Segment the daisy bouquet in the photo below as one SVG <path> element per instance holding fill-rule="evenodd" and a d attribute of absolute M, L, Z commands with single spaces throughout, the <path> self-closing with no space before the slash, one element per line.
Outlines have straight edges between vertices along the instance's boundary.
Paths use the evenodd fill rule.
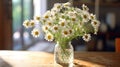
<path fill-rule="evenodd" d="M 89 12 L 89 8 L 85 5 L 83 4 L 81 9 L 76 7 L 71 6 L 71 3 L 67 2 L 68 3 L 58 3 L 54 4 L 54 5 L 52 9 L 47 11 L 43 16 L 35 16 L 33 20 L 26 20 L 23 22 L 23 26 L 26 26 L 24 27 L 29 28 L 34 27 L 31 33 L 34 37 L 39 37 L 39 36 L 41 32 L 39 28 L 37 27 L 36 26 L 36 25 L 41 27 L 44 32 L 45 36 L 45 39 L 49 41 L 53 41 L 63 43 L 71 41 L 72 39 L 77 37 L 80 36 L 84 39 L 83 40 L 87 41 L 87 43 L 90 39 L 91 41 L 91 33 L 97 34 L 100 23 L 96 18 L 97 17 L 93 14 Z"/>

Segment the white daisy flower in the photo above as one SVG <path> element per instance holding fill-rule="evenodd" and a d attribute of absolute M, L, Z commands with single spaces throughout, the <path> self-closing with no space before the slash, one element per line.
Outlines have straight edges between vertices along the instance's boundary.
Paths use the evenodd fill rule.
<path fill-rule="evenodd" d="M 55 16 L 50 17 L 52 18 L 48 18 L 50 19 L 46 21 L 50 22 L 49 21 L 53 23 L 53 25 L 55 21 L 56 23 L 56 19 L 59 19 Z"/>
<path fill-rule="evenodd" d="M 49 28 L 49 26 L 47 25 L 43 25 L 42 28 L 44 32 L 47 32 Z"/>
<path fill-rule="evenodd" d="M 46 19 L 47 19 L 51 16 L 51 12 L 49 11 L 48 11 L 42 16 Z"/>
<path fill-rule="evenodd" d="M 69 30 L 63 30 L 62 33 L 64 37 L 66 37 L 70 34 Z"/>
<path fill-rule="evenodd" d="M 78 26 L 81 28 L 82 27 L 84 23 L 81 21 L 79 23 L 78 21 Z"/>
<path fill-rule="evenodd" d="M 59 21 L 60 26 L 65 27 L 67 22 L 65 19 L 61 19 L 60 23 Z"/>
<path fill-rule="evenodd" d="M 65 3 L 62 5 L 66 8 L 69 8 L 71 5 L 71 3 L 69 2 Z"/>
<path fill-rule="evenodd" d="M 30 21 L 29 20 L 25 20 L 23 23 L 23 25 L 25 28 L 29 28 L 30 26 Z"/>
<path fill-rule="evenodd" d="M 46 24 L 48 20 L 49 19 L 46 19 L 42 17 L 41 20 L 42 24 Z"/>
<path fill-rule="evenodd" d="M 95 28 L 94 30 L 94 34 L 97 34 L 98 30 L 98 28 Z"/>
<path fill-rule="evenodd" d="M 72 17 L 71 20 L 71 21 L 76 22 L 77 20 L 77 18 L 76 17 Z"/>
<path fill-rule="evenodd" d="M 84 34 L 82 38 L 83 38 L 83 40 L 87 42 L 91 40 L 91 35 L 89 34 Z"/>
<path fill-rule="evenodd" d="M 55 9 L 59 10 L 63 7 L 62 6 L 60 3 L 56 3 L 56 5 L 55 3 L 53 8 L 57 8 Z"/>
<path fill-rule="evenodd" d="M 58 25 L 54 25 L 52 29 L 54 31 L 52 32 L 57 32 L 59 28 L 58 29 Z"/>
<path fill-rule="evenodd" d="M 69 29 L 69 33 L 72 34 L 74 33 L 74 30 L 73 29 Z"/>
<path fill-rule="evenodd" d="M 51 20 L 48 20 L 46 23 L 47 25 L 51 27 L 53 24 Z"/>
<path fill-rule="evenodd" d="M 34 27 L 35 26 L 35 22 L 36 21 L 32 20 L 30 22 L 30 27 Z"/>
<path fill-rule="evenodd" d="M 83 11 L 82 15 L 81 15 L 83 19 L 81 20 L 84 22 L 88 22 L 89 20 L 89 16 L 90 16 L 88 12 L 87 11 Z"/>
<path fill-rule="evenodd" d="M 49 41 L 53 41 L 54 39 L 53 35 L 51 33 L 47 33 L 45 36 L 45 39 Z"/>
<path fill-rule="evenodd" d="M 39 16 L 34 16 L 34 20 L 40 21 L 41 19 L 41 17 Z"/>
<path fill-rule="evenodd" d="M 51 12 L 51 16 L 57 16 L 58 10 L 56 9 L 52 9 Z"/>
<path fill-rule="evenodd" d="M 61 14 L 60 18 L 61 17 L 63 19 L 65 19 L 65 14 Z"/>
<path fill-rule="evenodd" d="M 76 17 L 76 12 L 74 12 L 70 11 L 69 13 L 68 11 L 68 15 L 71 19 L 71 17 Z"/>
<path fill-rule="evenodd" d="M 83 3 L 82 8 L 84 11 L 88 11 L 90 9 L 84 4 Z"/>
<path fill-rule="evenodd" d="M 96 16 L 92 14 L 91 13 L 89 17 L 91 20 L 95 20 L 96 18 Z"/>
<path fill-rule="evenodd" d="M 82 13 L 82 10 L 78 8 L 75 8 L 75 11 L 78 13 Z"/>
<path fill-rule="evenodd" d="M 36 28 L 32 30 L 31 34 L 35 37 L 39 37 L 40 36 L 40 32 L 38 28 L 37 30 Z"/>
<path fill-rule="evenodd" d="M 94 28 L 98 28 L 100 24 L 101 23 L 97 20 L 93 20 L 91 23 Z"/>

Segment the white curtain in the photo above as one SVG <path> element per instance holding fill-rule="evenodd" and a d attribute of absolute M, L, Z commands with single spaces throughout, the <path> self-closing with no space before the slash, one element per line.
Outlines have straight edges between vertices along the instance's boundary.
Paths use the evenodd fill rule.
<path fill-rule="evenodd" d="M 47 8 L 47 0 L 33 0 L 34 6 L 34 16 L 39 15 L 41 16 L 42 15 L 46 12 Z"/>

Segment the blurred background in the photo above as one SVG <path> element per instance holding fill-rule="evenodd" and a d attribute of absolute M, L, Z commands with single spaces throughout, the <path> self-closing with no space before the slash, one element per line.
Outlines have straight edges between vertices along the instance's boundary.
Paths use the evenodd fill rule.
<path fill-rule="evenodd" d="M 53 52 L 55 43 L 53 42 L 48 42 L 44 39 L 44 35 L 42 32 L 39 38 L 34 38 L 30 33 L 31 29 L 25 29 L 22 24 L 23 24 L 23 21 L 27 19 L 33 19 L 33 16 L 38 15 L 43 15 L 45 12 L 53 7 L 54 3 L 58 3 L 56 2 L 63 3 L 68 1 L 70 0 L 0 0 L 0 50 L 21 50 L 34 51 L 38 51 Z M 73 6 L 80 8 L 83 3 L 87 5 L 92 13 L 96 14 L 97 17 L 100 21 L 101 22 L 100 29 L 97 35 L 93 35 L 91 41 L 87 43 L 82 40 L 81 37 L 76 37 L 79 39 L 73 39 L 72 42 L 73 46 L 75 51 L 107 51 L 114 52 L 116 48 L 116 46 L 115 42 L 116 38 L 120 38 L 120 0 L 71 0 L 69 1 L 73 2 Z"/>

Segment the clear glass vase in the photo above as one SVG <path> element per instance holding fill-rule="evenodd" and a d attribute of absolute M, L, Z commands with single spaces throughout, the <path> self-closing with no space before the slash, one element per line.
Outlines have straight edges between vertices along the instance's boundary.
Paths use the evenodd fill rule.
<path fill-rule="evenodd" d="M 56 42 L 58 43 L 55 45 L 54 56 L 55 65 L 58 64 L 62 66 L 63 67 L 73 67 L 74 54 L 73 45 L 72 47 L 71 42 L 63 43 Z"/>

